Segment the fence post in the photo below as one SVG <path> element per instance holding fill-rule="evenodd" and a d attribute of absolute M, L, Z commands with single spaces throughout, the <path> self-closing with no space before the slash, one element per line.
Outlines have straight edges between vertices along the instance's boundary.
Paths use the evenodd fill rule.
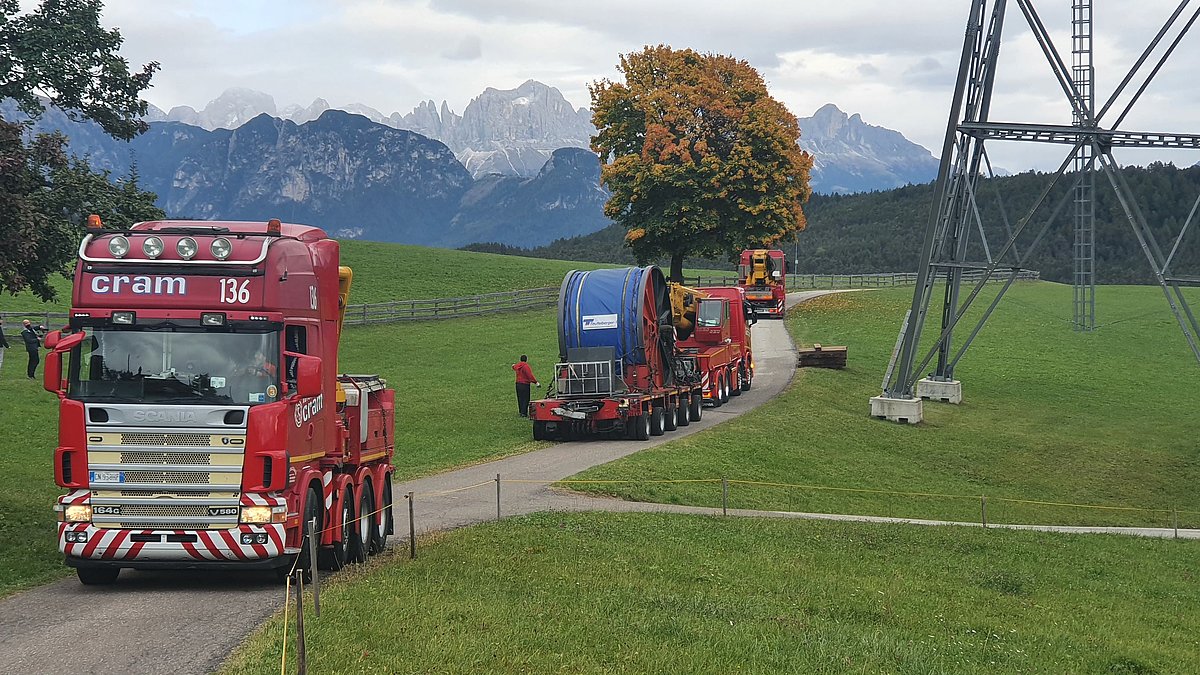
<path fill-rule="evenodd" d="M 1178 512 L 1176 507 L 1172 507 L 1172 518 L 1174 533 L 1174 538 L 1178 540 Z"/>
<path fill-rule="evenodd" d="M 727 516 L 728 498 L 728 484 L 727 477 L 723 476 L 722 479 L 722 508 L 723 516 Z"/>
<path fill-rule="evenodd" d="M 986 495 L 981 495 L 981 519 L 982 527 L 986 528 L 988 527 L 987 520 L 987 506 Z"/>
<path fill-rule="evenodd" d="M 496 516 L 498 522 L 501 518 L 501 476 L 498 472 L 496 475 Z"/>
<path fill-rule="evenodd" d="M 416 559 L 416 553 L 415 531 L 414 508 L 414 492 L 409 492 L 405 495 L 408 502 L 409 528 L 410 548 L 410 559 Z"/>
<path fill-rule="evenodd" d="M 318 566 L 317 561 L 316 518 L 310 520 L 307 524 L 309 532 L 309 551 L 314 593 L 314 612 L 316 617 L 320 617 L 320 607 L 319 602 L 320 586 Z"/>
<path fill-rule="evenodd" d="M 297 671 L 298 675 L 306 675 L 307 671 L 306 654 L 306 644 L 303 613 L 303 572 L 299 571 L 297 575 L 296 592 L 296 597 L 297 613 L 296 617 L 297 639 Z"/>

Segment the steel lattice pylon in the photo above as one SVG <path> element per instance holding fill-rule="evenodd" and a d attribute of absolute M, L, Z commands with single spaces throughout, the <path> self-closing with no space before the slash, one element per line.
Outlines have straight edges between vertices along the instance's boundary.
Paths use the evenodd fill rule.
<path fill-rule="evenodd" d="M 1008 7 L 1008 0 L 972 0 L 929 219 L 922 246 L 916 288 L 883 383 L 883 399 L 914 399 L 917 381 L 930 363 L 936 361 L 930 380 L 951 382 L 957 365 L 1049 229 L 1071 201 L 1074 207 L 1074 323 L 1076 330 L 1091 330 L 1095 327 L 1094 265 L 1095 179 L 1101 175 L 1112 189 L 1198 362 L 1200 327 L 1180 287 L 1200 284 L 1200 278 L 1173 274 L 1170 266 L 1198 210 L 1194 206 L 1169 253 L 1164 255 L 1112 152 L 1114 148 L 1200 148 L 1199 134 L 1124 131 L 1119 126 L 1199 16 L 1198 7 L 1180 24 L 1193 0 L 1182 0 L 1098 112 L 1095 108 L 1091 0 L 1072 0 L 1072 62 L 1068 67 L 1030 0 L 1014 0 L 1034 36 L 1072 110 L 1073 125 L 1009 123 L 991 121 L 990 114 L 1001 40 Z M 981 176 L 993 176 L 985 142 L 1020 141 L 1070 145 L 1070 151 L 1024 216 L 1012 222 L 1002 200 L 998 203 L 1004 243 L 989 242 L 978 194 Z M 955 347 L 952 339 L 962 317 L 989 281 L 1002 282 L 996 294 L 962 343 Z M 927 352 L 920 352 L 922 335 L 937 281 L 944 281 L 942 312 L 938 336 Z M 1139 80 L 1136 90 L 1110 125 L 1104 124 L 1106 115 L 1133 81 Z M 963 298 L 963 270 L 980 270 L 979 278 Z M 1017 245 L 1025 230 L 1038 231 L 1031 241 Z M 1142 68 L 1154 56 L 1155 65 L 1143 77 Z"/>

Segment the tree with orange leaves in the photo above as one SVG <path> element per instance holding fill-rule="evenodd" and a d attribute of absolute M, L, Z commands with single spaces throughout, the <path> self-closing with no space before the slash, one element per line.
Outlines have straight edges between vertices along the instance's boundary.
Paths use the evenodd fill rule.
<path fill-rule="evenodd" d="M 669 255 L 671 279 L 681 280 L 684 256 L 708 257 L 732 256 L 744 248 L 768 247 L 806 227 L 802 204 L 808 200 L 812 157 L 798 147 L 800 131 L 796 117 L 770 95 L 760 74 L 743 59 L 660 46 L 621 56 L 619 67 L 625 82 L 597 81 L 590 85 L 594 124 L 598 131 L 591 144 L 602 160 L 601 182 L 612 192 L 604 213 L 626 229 L 626 242 L 641 263 Z"/>

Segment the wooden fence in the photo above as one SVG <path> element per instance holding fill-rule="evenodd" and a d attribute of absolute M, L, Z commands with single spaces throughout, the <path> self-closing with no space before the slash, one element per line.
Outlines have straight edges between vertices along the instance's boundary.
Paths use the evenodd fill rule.
<path fill-rule="evenodd" d="M 460 297 L 393 301 L 378 303 L 352 304 L 347 307 L 345 323 L 351 325 L 369 325 L 399 322 L 459 318 L 556 306 L 560 287 L 554 286 Z M 788 275 L 788 290 L 902 287 L 915 284 L 917 273 L 885 273 L 850 275 Z M 15 335 L 19 333 L 22 320 L 26 318 L 51 328 L 66 325 L 66 312 L 8 312 L 0 312 L 6 334 Z M 684 278 L 685 285 L 697 287 L 735 285 L 737 276 L 693 276 Z M 1037 271 L 1022 271 L 1017 280 L 1031 281 L 1040 279 Z M 964 272 L 964 281 L 971 282 L 979 278 L 980 271 Z M 992 279 L 998 281 L 1004 277 L 997 275 Z"/>

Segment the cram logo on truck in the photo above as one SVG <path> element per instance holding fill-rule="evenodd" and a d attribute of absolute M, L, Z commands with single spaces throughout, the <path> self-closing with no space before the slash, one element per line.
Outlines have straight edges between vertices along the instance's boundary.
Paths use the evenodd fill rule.
<path fill-rule="evenodd" d="M 300 427 L 323 409 L 323 393 L 313 398 L 301 401 L 296 404 L 294 414 L 296 427 Z"/>
<path fill-rule="evenodd" d="M 90 286 L 92 292 L 100 295 L 109 294 L 120 294 L 124 291 L 136 295 L 186 295 L 186 277 L 176 277 L 137 275 L 109 275 L 99 274 L 92 277 Z"/>

